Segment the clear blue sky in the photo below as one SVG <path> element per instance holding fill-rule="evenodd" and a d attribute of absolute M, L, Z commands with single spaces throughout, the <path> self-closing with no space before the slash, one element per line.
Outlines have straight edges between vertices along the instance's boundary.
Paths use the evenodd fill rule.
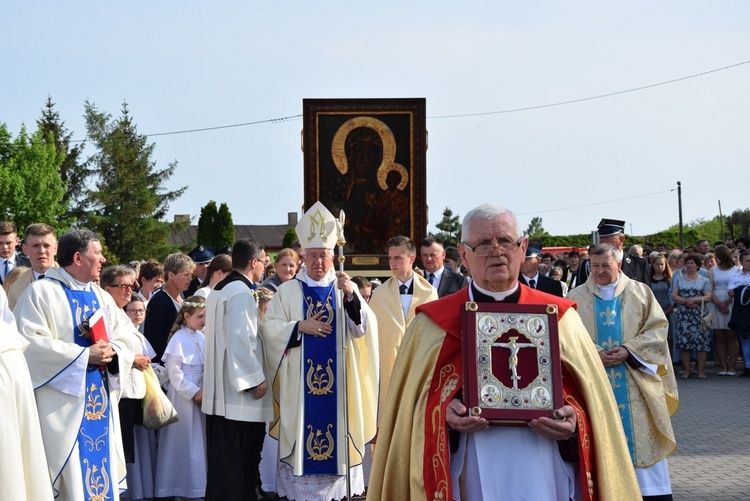
<path fill-rule="evenodd" d="M 720 199 L 724 213 L 750 206 L 746 177 L 749 152 L 750 64 L 650 89 L 567 105 L 519 112 L 460 118 L 435 117 L 523 108 L 595 96 L 670 80 L 750 60 L 750 3 L 745 1 L 581 2 L 215 2 L 74 2 L 36 1 L 7 4 L 0 15 L 0 119 L 16 134 L 23 122 L 33 128 L 48 94 L 76 138 L 84 139 L 83 105 L 86 99 L 116 116 L 125 99 L 141 133 L 148 134 L 241 123 L 301 114 L 303 98 L 426 97 L 429 135 L 427 193 L 431 230 L 447 205 L 462 216 L 480 202 L 502 203 L 517 213 L 524 229 L 534 215 L 542 216 L 545 229 L 554 234 L 587 233 L 604 217 L 627 219 L 627 232 L 652 233 L 677 222 L 676 181 L 682 181 L 684 221 L 716 216 Z M 168 187 L 190 186 L 183 197 L 170 206 L 170 214 L 196 215 L 207 201 L 227 202 L 237 224 L 277 224 L 286 222 L 286 212 L 299 210 L 303 200 L 303 157 L 300 148 L 301 119 L 286 122 L 152 138 L 158 169 L 177 159 L 179 166 Z"/>

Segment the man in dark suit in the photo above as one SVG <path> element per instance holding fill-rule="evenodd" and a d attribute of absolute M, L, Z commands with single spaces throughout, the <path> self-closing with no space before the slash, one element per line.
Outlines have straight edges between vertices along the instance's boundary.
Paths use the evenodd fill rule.
<path fill-rule="evenodd" d="M 21 266 L 31 267 L 31 263 L 29 259 L 23 256 L 15 254 L 19 241 L 17 234 L 17 228 L 14 222 L 0 222 L 0 285 L 4 282 L 7 275 L 15 268 Z"/>
<path fill-rule="evenodd" d="M 194 295 L 197 290 L 205 279 L 208 266 L 215 256 L 213 252 L 200 245 L 191 250 L 188 255 L 195 263 L 194 277 L 190 284 L 189 288 L 185 292 L 184 297 L 186 298 Z"/>
<path fill-rule="evenodd" d="M 421 242 L 420 255 L 425 272 L 424 276 L 432 286 L 436 288 L 438 293 L 438 297 L 442 297 L 456 292 L 461 289 L 469 283 L 468 277 L 463 276 L 444 267 L 444 262 L 446 254 L 442 241 L 436 237 L 432 236 L 428 236 Z"/>
<path fill-rule="evenodd" d="M 547 277 L 538 272 L 539 265 L 541 262 L 541 252 L 538 248 L 528 247 L 526 251 L 526 257 L 520 268 L 519 281 L 530 287 L 559 297 L 563 297 L 563 291 L 561 282 Z"/>
<path fill-rule="evenodd" d="M 650 276 L 648 262 L 644 259 L 637 256 L 627 255 L 623 252 L 625 221 L 605 218 L 601 220 L 598 226 L 597 231 L 599 238 L 599 243 L 607 243 L 614 246 L 622 262 L 621 272 L 629 278 L 636 280 L 650 286 Z M 590 271 L 590 265 L 589 261 L 585 261 L 580 265 L 577 281 L 578 286 L 584 284 L 588 278 Z"/>

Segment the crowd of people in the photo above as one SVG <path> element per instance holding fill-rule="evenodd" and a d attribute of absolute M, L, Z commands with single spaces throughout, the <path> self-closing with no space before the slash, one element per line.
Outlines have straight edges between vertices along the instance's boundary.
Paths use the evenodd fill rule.
<path fill-rule="evenodd" d="M 446 248 L 435 236 L 416 243 L 406 236 L 392 236 L 385 250 L 392 276 L 385 281 L 335 271 L 334 248 L 344 227 L 319 201 L 304 214 L 296 230 L 302 241 L 270 258 L 262 244 L 243 238 L 220 254 L 198 245 L 191 253 L 107 267 L 98 235 L 77 229 L 57 238 L 51 225 L 33 224 L 24 230 L 22 249 L 14 223 L 0 223 L 0 308 L 3 319 L 0 358 L 6 420 L 11 428 L 0 445 L 13 466 L 0 471 L 0 499 L 141 499 L 164 498 L 224 500 L 289 499 L 337 500 L 366 492 L 373 499 L 501 499 L 591 499 L 672 499 L 667 458 L 677 447 L 670 421 L 679 404 L 675 377 L 704 379 L 709 355 L 721 367 L 720 376 L 735 376 L 740 353 L 747 364 L 739 377 L 750 377 L 750 243 L 746 238 L 671 250 L 663 244 L 625 247 L 624 221 L 603 219 L 598 227 L 598 244 L 554 255 L 529 245 L 513 213 L 499 206 L 482 205 L 465 215 L 460 245 Z M 488 420 L 467 411 L 462 394 L 462 305 L 468 303 L 555 304 L 559 324 L 564 400 L 549 416 L 535 418 L 523 426 L 491 426 Z M 151 377 L 162 397 L 168 399 L 178 418 L 156 428 L 143 422 Z"/>

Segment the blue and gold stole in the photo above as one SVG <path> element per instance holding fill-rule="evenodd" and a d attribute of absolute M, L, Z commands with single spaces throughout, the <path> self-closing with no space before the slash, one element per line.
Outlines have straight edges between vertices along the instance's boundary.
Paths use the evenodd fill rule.
<path fill-rule="evenodd" d="M 108 384 L 104 368 L 88 364 L 86 375 L 85 398 L 85 406 L 78 434 L 79 459 L 81 466 L 83 485 L 86 500 L 113 499 L 110 458 L 109 443 L 109 428 L 110 408 Z M 75 343 L 86 348 L 93 344 L 89 330 L 89 319 L 99 307 L 99 299 L 93 291 L 79 291 L 68 288 L 65 284 L 61 284 L 68 299 L 73 320 Z"/>
<path fill-rule="evenodd" d="M 620 347 L 622 343 L 622 320 L 619 296 L 607 301 L 594 294 L 597 344 L 607 351 Z M 633 426 L 630 409 L 627 369 L 625 362 L 615 367 L 605 367 L 608 376 L 614 393 L 620 415 L 632 461 L 635 461 L 635 447 Z"/>
<path fill-rule="evenodd" d="M 306 436 L 303 464 L 303 475 L 313 475 L 317 474 L 338 475 L 338 451 L 336 447 L 338 433 L 344 431 L 337 429 L 337 418 L 338 414 L 337 401 L 338 385 L 336 380 L 337 368 L 337 339 L 335 309 L 335 280 L 327 287 L 311 287 L 301 280 L 304 302 L 304 319 L 310 318 L 322 311 L 323 315 L 319 320 L 333 326 L 333 331 L 325 337 L 302 336 L 302 361 L 305 371 L 304 411 L 303 424 Z"/>

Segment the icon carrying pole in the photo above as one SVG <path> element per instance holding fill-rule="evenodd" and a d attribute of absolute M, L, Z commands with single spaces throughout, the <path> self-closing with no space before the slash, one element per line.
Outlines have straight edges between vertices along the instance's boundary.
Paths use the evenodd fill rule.
<path fill-rule="evenodd" d="M 343 359 L 342 372 L 344 384 L 343 404 L 345 443 L 345 467 L 347 500 L 351 500 L 350 451 L 349 443 L 350 439 L 348 403 L 348 347 L 349 339 L 346 321 L 346 313 L 343 306 L 344 294 L 337 294 L 337 301 L 336 305 L 337 309 L 336 315 L 337 331 L 342 333 L 342 351 Z M 344 246 L 346 242 L 344 234 L 345 213 L 342 209 L 337 223 L 338 237 L 337 237 L 339 272 L 344 274 Z"/>

